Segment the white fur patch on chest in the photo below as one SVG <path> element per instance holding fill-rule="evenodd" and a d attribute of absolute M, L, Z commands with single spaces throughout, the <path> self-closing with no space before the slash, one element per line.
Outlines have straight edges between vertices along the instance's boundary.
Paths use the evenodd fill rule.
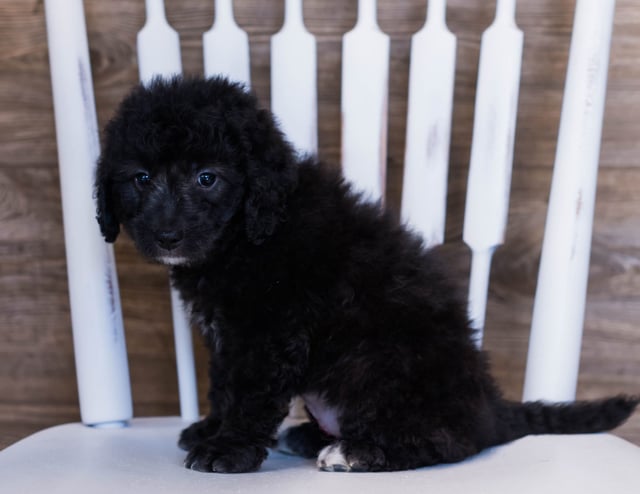
<path fill-rule="evenodd" d="M 185 265 L 188 263 L 189 259 L 185 257 L 173 256 L 160 256 L 157 260 L 161 263 L 170 266 L 176 266 Z"/>
<path fill-rule="evenodd" d="M 204 336 L 209 337 L 214 346 L 214 351 L 219 351 L 221 347 L 221 336 L 216 321 L 205 318 L 202 313 L 193 310 L 192 304 L 185 304 L 185 308 L 190 316 L 191 323 L 199 329 Z"/>
<path fill-rule="evenodd" d="M 336 408 L 329 406 L 317 393 L 307 393 L 302 395 L 304 401 L 307 409 L 317 422 L 321 430 L 322 430 L 327 434 L 340 439 L 340 427 L 338 419 L 338 411 Z"/>

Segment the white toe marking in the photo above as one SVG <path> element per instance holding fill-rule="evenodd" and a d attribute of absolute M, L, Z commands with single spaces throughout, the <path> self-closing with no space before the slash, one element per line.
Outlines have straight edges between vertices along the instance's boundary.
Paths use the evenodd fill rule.
<path fill-rule="evenodd" d="M 333 471 L 337 470 L 342 471 L 347 471 L 351 469 L 347 462 L 343 452 L 341 443 L 334 443 L 322 449 L 318 456 L 317 463 L 318 468 L 322 470 Z"/>

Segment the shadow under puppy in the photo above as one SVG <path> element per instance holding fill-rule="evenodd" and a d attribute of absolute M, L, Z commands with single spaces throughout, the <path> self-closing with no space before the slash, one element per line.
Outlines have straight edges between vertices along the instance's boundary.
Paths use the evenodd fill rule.
<path fill-rule="evenodd" d="M 98 218 L 105 240 L 113 243 L 122 224 L 144 257 L 171 266 L 171 277 L 210 348 L 210 414 L 182 432 L 179 445 L 188 451 L 186 466 L 199 471 L 240 472 L 258 470 L 294 395 L 303 396 L 313 420 L 286 431 L 280 440 L 281 449 L 317 459 L 320 469 L 334 471 L 389 471 L 459 461 L 482 450 L 529 434 L 594 432 L 614 428 L 631 414 L 639 400 L 625 395 L 599 401 L 552 405 L 505 401 L 489 373 L 486 358 L 474 345 L 465 303 L 433 255 L 419 239 L 380 207 L 355 193 L 338 172 L 312 158 L 298 159 L 268 110 L 259 109 L 255 98 L 240 86 L 221 78 L 156 80 L 148 87 L 138 86 L 127 96 L 106 128 L 104 147 L 97 170 Z"/>

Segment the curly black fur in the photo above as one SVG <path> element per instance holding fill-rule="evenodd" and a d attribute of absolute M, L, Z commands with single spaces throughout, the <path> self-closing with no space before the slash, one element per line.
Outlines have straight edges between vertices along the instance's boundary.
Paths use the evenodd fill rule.
<path fill-rule="evenodd" d="M 204 335 L 211 352 L 210 415 L 184 431 L 179 444 L 189 451 L 186 466 L 201 471 L 236 472 L 258 470 L 294 395 L 312 396 L 321 409 L 318 420 L 287 432 L 282 440 L 288 449 L 310 457 L 332 442 L 345 459 L 334 466 L 322 460 L 319 466 L 331 470 L 398 470 L 461 460 L 483 449 L 530 434 L 595 432 L 615 427 L 631 414 L 639 400 L 623 396 L 592 402 L 552 405 L 504 401 L 488 371 L 486 356 L 475 348 L 464 302 L 432 252 L 425 250 L 422 241 L 381 208 L 357 195 L 339 173 L 311 158 L 299 159 L 278 129 L 270 112 L 259 109 L 254 97 L 239 86 L 220 78 L 160 81 L 133 89 L 107 127 L 97 177 L 98 219 L 107 242 L 115 241 L 121 223 L 147 258 L 171 265 L 172 279 Z"/>

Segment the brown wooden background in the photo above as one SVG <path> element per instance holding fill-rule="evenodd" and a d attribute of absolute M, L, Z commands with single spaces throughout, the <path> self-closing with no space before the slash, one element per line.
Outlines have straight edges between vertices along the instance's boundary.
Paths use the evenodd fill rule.
<path fill-rule="evenodd" d="M 35 0 L 0 0 L 0 448 L 43 426 L 79 419 L 78 413 L 67 292 L 61 211 L 43 3 Z M 636 0 L 617 0 L 596 212 L 589 293 L 578 398 L 593 398 L 616 392 L 640 393 L 640 167 L 636 159 L 640 151 L 640 11 Z M 494 261 L 487 319 L 486 348 L 491 352 L 494 372 L 510 398 L 520 398 L 532 307 L 575 0 L 522 0 L 518 3 L 517 22 L 526 34 L 508 236 Z M 178 414 L 167 282 L 163 268 L 143 263 L 127 240 L 118 242 L 117 251 L 136 415 Z M 447 23 L 459 39 L 450 175 L 446 254 L 462 280 L 469 269 L 469 253 L 461 242 L 461 233 L 480 34 L 491 22 L 495 5 L 491 0 L 450 0 Z M 135 36 L 144 23 L 143 0 L 86 0 L 85 5 L 100 124 L 104 125 L 117 102 L 137 80 Z M 337 163 L 339 157 L 340 37 L 355 24 L 356 0 L 305 0 L 304 11 L 307 27 L 318 37 L 320 156 Z M 421 27 L 425 14 L 426 0 L 379 0 L 379 24 L 391 37 L 389 179 L 390 206 L 398 208 L 401 183 L 410 35 Z M 269 38 L 283 23 L 283 0 L 235 0 L 236 18 L 250 34 L 253 88 L 266 105 L 269 100 Z M 183 66 L 188 73 L 202 73 L 201 34 L 211 25 L 214 13 L 212 0 L 167 0 L 167 16 L 182 38 Z M 640 412 L 616 433 L 640 445 Z M 200 371 L 206 366 L 204 354 L 197 353 Z"/>

